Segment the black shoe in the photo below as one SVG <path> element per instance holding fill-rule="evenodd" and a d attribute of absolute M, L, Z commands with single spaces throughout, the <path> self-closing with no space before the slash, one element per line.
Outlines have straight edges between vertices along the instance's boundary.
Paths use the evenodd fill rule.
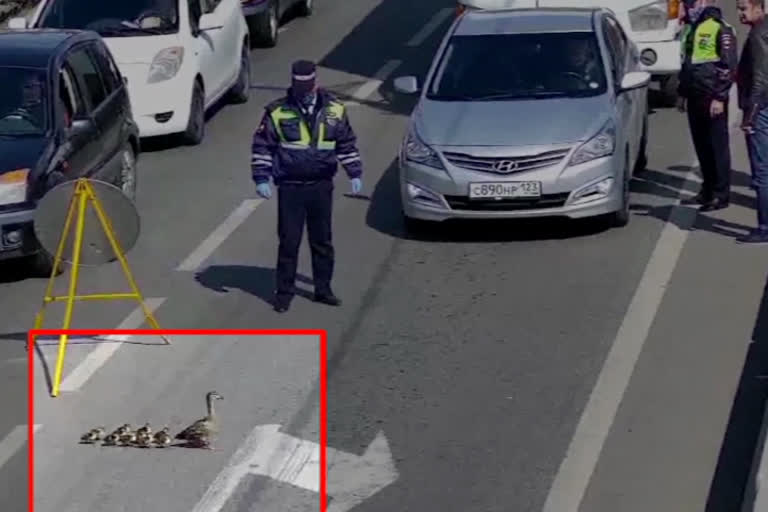
<path fill-rule="evenodd" d="M 286 297 L 276 296 L 273 301 L 273 308 L 276 312 L 280 313 L 284 313 L 290 309 L 291 302 L 291 298 Z"/>
<path fill-rule="evenodd" d="M 699 210 L 699 211 L 706 212 L 721 210 L 729 207 L 729 200 L 725 199 L 716 198 L 703 204 Z"/>
<path fill-rule="evenodd" d="M 764 245 L 768 244 L 768 231 L 766 230 L 755 229 L 745 236 L 738 238 L 737 242 L 741 244 L 756 245 Z"/>
<path fill-rule="evenodd" d="M 681 201 L 681 205 L 703 205 L 711 201 L 711 198 L 704 194 L 700 193 L 696 195 L 682 200 Z"/>
<path fill-rule="evenodd" d="M 314 301 L 317 302 L 332 306 L 341 306 L 341 300 L 332 293 L 325 294 L 314 294 Z"/>

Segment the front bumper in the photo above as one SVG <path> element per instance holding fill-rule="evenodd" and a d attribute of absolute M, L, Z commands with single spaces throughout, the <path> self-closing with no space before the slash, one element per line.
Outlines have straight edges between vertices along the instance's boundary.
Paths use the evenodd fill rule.
<path fill-rule="evenodd" d="M 33 222 L 35 209 L 26 209 L 11 211 L 0 211 L 0 260 L 6 260 L 22 257 L 36 253 L 39 248 L 34 235 Z"/>
<path fill-rule="evenodd" d="M 457 172 L 453 169 L 448 172 L 405 160 L 401 156 L 399 165 L 400 189 L 404 215 L 411 218 L 430 221 L 443 221 L 451 219 L 497 219 L 553 217 L 582 218 L 598 216 L 618 211 L 622 207 L 621 184 L 624 166 L 620 157 L 614 155 L 566 168 L 544 168 L 502 176 L 463 169 Z M 469 182 L 540 181 L 542 196 L 537 199 L 474 200 L 469 198 Z M 613 185 L 606 195 L 584 202 L 573 199 L 578 190 L 609 177 L 614 178 Z M 408 183 L 433 195 L 433 200 L 413 196 Z"/>
<path fill-rule="evenodd" d="M 655 56 L 655 61 L 651 64 L 641 64 L 642 69 L 656 76 L 662 76 L 675 74 L 679 72 L 681 68 L 681 59 L 680 55 L 681 49 L 679 40 L 667 40 L 669 41 L 645 42 L 636 42 L 640 55 L 646 52 Z"/>
<path fill-rule="evenodd" d="M 146 83 L 150 65 L 146 64 L 122 64 L 121 70 L 126 79 L 133 112 L 134 119 L 139 129 L 140 137 L 147 137 L 169 135 L 185 131 L 187 127 L 191 109 L 191 104 L 194 76 L 187 71 L 188 67 L 183 65 L 178 74 L 172 79 L 152 84 Z"/>

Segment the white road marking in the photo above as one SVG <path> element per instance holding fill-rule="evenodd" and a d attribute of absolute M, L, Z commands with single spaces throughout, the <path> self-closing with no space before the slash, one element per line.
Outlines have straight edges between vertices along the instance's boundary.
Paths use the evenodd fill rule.
<path fill-rule="evenodd" d="M 100 344 L 93 350 L 63 380 L 60 385 L 60 392 L 71 392 L 79 390 L 114 354 L 130 337 L 119 335 L 105 336 L 106 340 L 115 342 Z M 138 306 L 116 329 L 137 329 L 144 323 L 145 319 L 142 308 Z M 164 302 L 166 298 L 150 298 L 145 300 L 147 307 L 154 313 Z"/>
<path fill-rule="evenodd" d="M 0 441 L 0 467 L 4 466 L 24 445 L 24 444 L 28 442 L 28 427 L 26 423 L 25 425 L 18 425 Z M 43 425 L 38 424 L 34 424 L 34 431 L 37 432 Z"/>
<path fill-rule="evenodd" d="M 378 90 L 384 81 L 402 64 L 401 60 L 394 59 L 387 62 L 374 74 L 374 78 L 361 85 L 351 96 L 355 100 L 346 103 L 347 106 L 361 104 L 358 102 L 365 100 Z"/>
<path fill-rule="evenodd" d="M 441 24 L 455 12 L 453 8 L 444 8 L 437 12 L 428 23 L 423 26 L 421 30 L 414 35 L 406 44 L 408 47 L 417 47 L 424 43 Z"/>
<path fill-rule="evenodd" d="M 193 271 L 199 268 L 202 263 L 210 257 L 213 253 L 249 216 L 263 201 L 262 199 L 246 199 L 230 214 L 231 215 L 211 233 L 176 269 L 178 271 Z"/>
<path fill-rule="evenodd" d="M 577 512 L 579 508 L 628 385 L 632 374 L 687 238 L 697 216 L 697 209 L 680 207 L 678 198 L 648 263 L 586 406 L 583 412 L 565 457 L 553 482 L 542 512 Z M 691 169 L 687 174 L 683 187 L 696 181 L 694 173 Z"/>
<path fill-rule="evenodd" d="M 249 474 L 262 475 L 315 493 L 319 493 L 320 473 L 320 447 L 318 443 L 297 438 L 280 431 L 280 424 L 256 426 L 211 485 L 192 512 L 218 512 L 225 506 L 243 478 Z M 328 512 L 346 512 L 398 479 L 388 442 L 381 431 L 363 454 L 358 455 L 328 448 L 326 452 L 329 468 L 328 493 L 334 500 Z"/>

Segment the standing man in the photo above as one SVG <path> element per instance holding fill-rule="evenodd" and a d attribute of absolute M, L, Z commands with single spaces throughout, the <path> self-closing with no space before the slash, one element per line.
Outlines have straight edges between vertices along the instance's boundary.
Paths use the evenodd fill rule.
<path fill-rule="evenodd" d="M 684 32 L 684 38 L 682 42 L 683 60 L 680 78 L 678 108 L 682 111 L 687 110 L 691 133 L 703 179 L 701 191 L 694 197 L 683 201 L 683 204 L 699 204 L 703 212 L 723 209 L 729 205 L 731 164 L 729 141 L 728 116 L 729 93 L 733 83 L 738 59 L 738 51 L 734 31 L 723 19 L 721 10 L 713 5 L 715 0 L 684 0 L 690 25 Z"/>
<path fill-rule="evenodd" d="M 744 47 L 738 69 L 738 85 L 739 107 L 743 112 L 742 128 L 745 133 L 750 162 L 752 178 L 752 188 L 756 191 L 757 201 L 757 227 L 746 236 L 737 240 L 742 243 L 755 244 L 768 244 L 768 25 L 765 20 L 765 11 L 764 0 L 738 0 L 737 6 L 740 20 L 743 24 L 751 26 L 750 32 Z"/>
<path fill-rule="evenodd" d="M 316 67 L 313 62 L 302 60 L 293 64 L 292 85 L 285 96 L 269 104 L 258 128 L 253 136 L 251 169 L 259 197 L 267 199 L 271 198 L 270 177 L 278 188 L 278 228 L 279 244 L 274 308 L 278 313 L 287 311 L 295 294 L 295 282 L 299 250 L 306 222 L 311 251 L 313 276 L 316 301 L 337 307 L 341 302 L 330 289 L 335 259 L 331 225 L 333 193 L 333 179 L 337 171 L 337 163 L 341 163 L 350 179 L 353 195 L 361 191 L 362 162 L 356 144 L 356 136 L 350 124 L 344 105 L 326 90 L 316 87 Z"/>

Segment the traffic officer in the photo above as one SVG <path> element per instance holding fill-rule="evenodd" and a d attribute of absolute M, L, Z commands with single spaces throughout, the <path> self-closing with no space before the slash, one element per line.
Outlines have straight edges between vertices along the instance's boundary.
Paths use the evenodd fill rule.
<path fill-rule="evenodd" d="M 351 181 L 353 195 L 361 191 L 362 162 L 356 143 L 356 136 L 351 126 L 343 103 L 329 92 L 316 86 L 316 66 L 312 61 L 301 60 L 294 63 L 292 69 L 292 84 L 285 96 L 269 104 L 253 137 L 251 168 L 258 195 L 268 200 L 272 195 L 270 178 L 278 188 L 278 230 L 279 242 L 274 309 L 279 312 L 287 311 L 295 294 L 295 282 L 299 250 L 306 222 L 311 254 L 315 301 L 338 307 L 342 302 L 332 293 L 331 282 L 335 260 L 331 226 L 333 186 L 333 180 L 340 162 Z"/>
<path fill-rule="evenodd" d="M 731 164 L 729 140 L 728 115 L 729 92 L 734 82 L 738 56 L 737 44 L 733 28 L 723 20 L 721 9 L 713 5 L 715 0 L 684 0 L 690 24 L 684 28 L 681 40 L 683 59 L 680 76 L 678 108 L 682 111 L 687 110 L 691 133 L 703 180 L 701 191 L 695 197 L 684 200 L 683 204 L 700 204 L 702 211 L 711 211 L 725 208 L 729 205 Z"/>

